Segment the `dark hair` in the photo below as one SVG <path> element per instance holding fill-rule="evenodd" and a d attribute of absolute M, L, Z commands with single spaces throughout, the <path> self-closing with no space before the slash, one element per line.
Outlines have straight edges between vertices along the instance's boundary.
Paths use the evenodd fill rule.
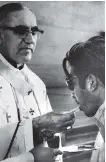
<path fill-rule="evenodd" d="M 70 65 L 72 65 L 74 67 L 74 71 L 77 76 L 78 76 L 81 88 L 84 88 L 85 86 L 85 79 L 87 76 L 87 75 L 91 73 L 98 77 L 105 86 L 105 38 L 101 36 L 95 36 L 84 42 L 78 43 L 73 46 L 72 47 L 69 51 L 66 56 L 66 60 L 69 61 Z"/>
<path fill-rule="evenodd" d="M 4 4 L 4 5 L 0 7 L 0 21 L 2 24 L 2 21 L 6 19 L 9 14 L 10 13 L 15 11 L 19 11 L 24 9 L 25 6 L 23 4 L 19 3 L 7 3 L 9 4 Z"/>
<path fill-rule="evenodd" d="M 105 37 L 105 32 L 104 31 L 100 31 L 99 34 L 99 36 Z"/>

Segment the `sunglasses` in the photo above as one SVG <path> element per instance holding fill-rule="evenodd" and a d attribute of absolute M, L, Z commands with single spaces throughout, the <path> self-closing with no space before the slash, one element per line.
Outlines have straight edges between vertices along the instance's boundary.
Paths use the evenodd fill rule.
<path fill-rule="evenodd" d="M 14 34 L 18 35 L 22 38 L 24 38 L 30 33 L 32 33 L 33 36 L 35 36 L 39 34 L 43 34 L 44 32 L 44 31 L 40 29 L 36 26 L 30 28 L 26 26 L 22 25 L 19 25 L 14 27 L 6 26 L 1 26 L 0 28 L 4 30 L 9 30 L 13 31 Z"/>

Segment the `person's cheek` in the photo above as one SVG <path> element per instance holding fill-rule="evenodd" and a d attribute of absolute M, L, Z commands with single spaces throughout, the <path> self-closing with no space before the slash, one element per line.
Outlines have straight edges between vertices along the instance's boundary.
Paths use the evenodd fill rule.
<path fill-rule="evenodd" d="M 81 95 L 82 97 L 79 87 L 76 87 L 74 92 L 75 92 L 76 99 L 80 102 L 81 102 Z"/>

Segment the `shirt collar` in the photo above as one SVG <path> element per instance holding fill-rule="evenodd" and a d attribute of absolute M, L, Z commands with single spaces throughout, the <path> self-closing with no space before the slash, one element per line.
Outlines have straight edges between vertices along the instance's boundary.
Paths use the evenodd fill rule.
<path fill-rule="evenodd" d="M 105 109 L 105 102 L 103 102 L 103 103 L 99 108 L 95 115 L 95 117 L 98 121 L 99 120 Z"/>
<path fill-rule="evenodd" d="M 7 66 L 11 69 L 15 71 L 19 71 L 20 70 L 23 69 L 24 65 L 23 64 L 23 68 L 22 66 L 21 64 L 22 69 L 21 67 L 21 69 L 20 68 L 16 68 L 9 63 L 3 56 L 0 52 L 0 60 Z"/>
<path fill-rule="evenodd" d="M 20 70 L 12 66 L 2 55 L 1 53 L 0 55 L 0 61 L 1 59 L 0 68 L 0 75 L 2 75 L 7 81 L 8 79 L 8 81 L 18 92 L 24 96 L 29 94 L 29 92 L 31 92 L 34 86 L 28 82 L 27 82 L 25 74 L 26 70 L 27 72 L 27 68 L 26 64 L 22 70 Z"/>

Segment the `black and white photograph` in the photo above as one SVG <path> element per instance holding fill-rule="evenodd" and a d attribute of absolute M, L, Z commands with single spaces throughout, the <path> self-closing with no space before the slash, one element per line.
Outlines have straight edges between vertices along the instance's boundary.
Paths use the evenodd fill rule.
<path fill-rule="evenodd" d="M 105 162 L 105 1 L 76 1 L 0 1 L 0 162 Z"/>

